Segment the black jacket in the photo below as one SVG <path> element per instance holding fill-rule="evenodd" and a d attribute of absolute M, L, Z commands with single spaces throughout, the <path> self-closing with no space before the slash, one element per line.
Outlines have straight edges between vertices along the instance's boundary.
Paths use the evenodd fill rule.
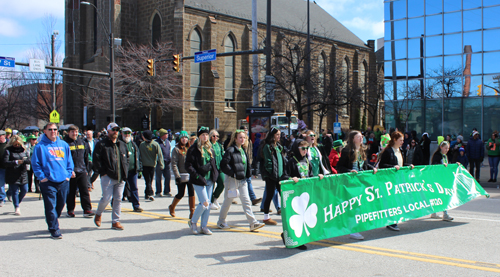
<path fill-rule="evenodd" d="M 392 147 L 387 146 L 384 150 L 381 155 L 379 164 L 379 168 L 390 168 L 394 167 L 399 164 L 398 163 L 397 158 Z M 405 166 L 409 166 L 410 165 L 403 162 L 404 167 Z"/>
<path fill-rule="evenodd" d="M 74 140 L 67 136 L 63 139 L 69 145 L 74 165 L 74 173 L 82 173 L 87 172 L 88 163 L 89 163 L 90 148 L 87 142 L 81 139 Z"/>
<path fill-rule="evenodd" d="M 346 173 L 350 172 L 353 168 L 353 164 L 354 163 L 349 160 L 350 153 L 348 148 L 347 148 L 342 149 L 342 150 L 340 158 L 337 164 L 336 168 L 339 174 L 342 173 Z M 367 162 L 369 160 L 365 160 L 362 166 L 363 170 L 372 170 L 375 168 Z M 354 153 L 354 150 L 350 151 Z"/>
<path fill-rule="evenodd" d="M 211 159 L 210 162 L 204 165 L 202 154 L 198 148 L 198 142 L 195 142 L 188 150 L 186 154 L 185 169 L 190 175 L 189 183 L 196 185 L 203 186 L 207 185 L 205 178 L 206 174 L 211 171 L 212 182 L 215 183 L 219 175 L 214 158 Z M 212 148 L 212 154 L 215 158 L 215 153 Z"/>
<path fill-rule="evenodd" d="M 235 145 L 230 145 L 227 149 L 220 164 L 221 171 L 227 175 L 232 177 L 238 180 L 242 180 L 251 177 L 251 172 L 250 161 L 244 150 L 244 154 L 247 158 L 246 167 L 246 172 L 245 170 L 245 166 L 242 161 L 242 157 L 240 152 Z"/>
<path fill-rule="evenodd" d="M 5 168 L 5 182 L 8 184 L 16 184 L 20 185 L 28 183 L 28 179 L 26 165 L 31 163 L 29 149 L 25 150 L 24 148 L 20 147 L 15 147 L 12 146 L 5 148 L 2 161 Z M 23 164 L 16 164 L 16 160 L 24 160 Z"/>
<path fill-rule="evenodd" d="M 171 148 L 170 141 L 167 139 L 164 145 L 163 141 L 159 138 L 157 138 L 156 141 L 159 144 L 162 151 L 164 162 L 165 167 L 167 167 L 171 162 Z"/>
<path fill-rule="evenodd" d="M 107 136 L 96 144 L 93 154 L 93 165 L 94 171 L 98 172 L 101 176 L 108 175 L 111 179 L 118 180 L 118 172 L 120 172 L 121 181 L 127 179 L 128 173 L 128 152 L 126 144 L 122 140 L 117 140 L 116 144 L 111 141 Z M 120 168 L 117 168 L 118 163 L 115 161 L 119 158 L 120 160 Z M 116 148 L 114 147 L 118 147 L 120 157 L 117 157 Z"/>
<path fill-rule="evenodd" d="M 411 163 L 414 165 L 423 165 L 423 162 L 424 160 L 422 151 L 419 145 L 417 143 L 414 148 L 414 150 L 413 159 Z M 408 162 L 407 160 L 406 162 Z"/>

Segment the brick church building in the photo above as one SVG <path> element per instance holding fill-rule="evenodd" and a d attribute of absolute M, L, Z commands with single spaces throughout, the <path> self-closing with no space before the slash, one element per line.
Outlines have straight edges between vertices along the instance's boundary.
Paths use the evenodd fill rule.
<path fill-rule="evenodd" d="M 174 50 L 186 57 L 203 50 L 217 49 L 217 53 L 252 50 L 251 0 L 89 0 L 97 9 L 74 0 L 66 0 L 66 56 L 64 67 L 109 72 L 109 54 L 108 35 L 105 30 L 112 28 L 114 37 L 122 39 L 122 45 L 129 43 L 152 45 L 156 41 L 172 41 Z M 345 94 L 357 95 L 356 101 L 327 112 L 322 121 L 321 129 L 330 129 L 337 117 L 343 128 L 363 126 L 362 121 L 368 126 L 381 123 L 379 117 L 367 111 L 380 108 L 382 97 L 377 96 L 377 68 L 373 41 L 369 40 L 366 44 L 315 3 L 310 2 L 310 22 L 312 38 L 311 49 L 311 64 L 316 80 L 326 85 L 318 85 L 316 89 L 320 90 L 332 83 L 333 78 L 343 77 L 344 83 L 340 85 Z M 219 119 L 221 131 L 231 131 L 237 128 L 238 120 L 246 118 L 245 109 L 252 105 L 252 56 L 221 57 L 212 62 L 194 63 L 192 59 L 182 63 L 182 87 L 179 92 L 187 103 L 166 113 L 152 112 L 151 125 L 153 129 L 160 128 L 193 131 L 200 125 L 213 128 L 215 118 Z M 64 77 L 64 122 L 102 129 L 109 121 L 110 109 L 92 107 L 83 95 L 95 88 L 95 79 L 89 75 L 70 74 Z M 284 38 L 291 38 L 304 43 L 306 35 L 306 16 L 307 2 L 303 0 L 272 0 L 272 45 L 286 51 L 287 45 L 283 43 Z M 141 119 L 145 112 L 140 107 L 134 110 L 117 107 L 116 111 L 118 124 L 136 129 L 141 129 Z M 266 34 L 266 0 L 258 0 L 258 30 L 259 48 L 263 48 Z M 296 112 L 294 104 L 286 93 L 277 88 L 272 108 L 279 112 L 290 110 Z M 313 125 L 308 127 L 318 131 L 320 119 L 317 113 L 309 113 L 314 117 L 309 121 L 307 114 L 303 116 L 305 122 Z M 265 55 L 259 54 L 259 81 L 263 82 L 265 75 Z M 264 99 L 264 89 L 260 89 L 260 101 Z M 304 45 L 297 43 L 298 49 Z M 293 56 L 292 60 L 301 58 Z"/>

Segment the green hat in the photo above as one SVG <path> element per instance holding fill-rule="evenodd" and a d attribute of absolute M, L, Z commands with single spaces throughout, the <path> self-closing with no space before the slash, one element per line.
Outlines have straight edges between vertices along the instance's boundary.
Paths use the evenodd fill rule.
<path fill-rule="evenodd" d="M 26 142 L 26 137 L 22 134 L 17 135 L 22 139 L 23 142 Z"/>
<path fill-rule="evenodd" d="M 440 145 L 443 140 L 444 142 L 444 137 L 442 136 L 438 136 L 437 139 L 438 145 Z"/>
<path fill-rule="evenodd" d="M 390 140 L 391 140 L 389 134 L 385 134 L 381 136 L 381 145 L 382 147 L 386 147 Z"/>
<path fill-rule="evenodd" d="M 29 140 L 33 139 L 37 139 L 37 137 L 33 134 L 31 134 L 25 139 Z"/>
<path fill-rule="evenodd" d="M 333 142 L 333 147 L 336 148 L 340 146 L 343 146 L 343 141 L 340 139 Z"/>
<path fill-rule="evenodd" d="M 190 136 L 190 137 L 194 137 L 192 136 L 196 137 L 196 133 L 194 132 L 192 132 Z"/>
<path fill-rule="evenodd" d="M 185 137 L 189 138 L 189 136 L 187 132 L 188 131 L 181 131 L 179 135 L 179 138 Z"/>

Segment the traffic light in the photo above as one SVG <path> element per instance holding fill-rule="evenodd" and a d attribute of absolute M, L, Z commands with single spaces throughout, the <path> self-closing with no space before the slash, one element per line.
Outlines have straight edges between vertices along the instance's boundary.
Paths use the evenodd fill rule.
<path fill-rule="evenodd" d="M 480 96 L 481 96 L 482 90 L 482 85 L 478 85 L 477 88 L 478 86 L 477 93 L 478 91 L 477 95 Z"/>
<path fill-rule="evenodd" d="M 174 71 L 179 72 L 180 70 L 180 54 L 176 54 L 174 55 L 173 56 L 173 66 L 174 64 L 173 69 Z"/>
<path fill-rule="evenodd" d="M 155 76 L 154 59 L 148 59 L 147 62 L 147 71 L 150 76 Z"/>

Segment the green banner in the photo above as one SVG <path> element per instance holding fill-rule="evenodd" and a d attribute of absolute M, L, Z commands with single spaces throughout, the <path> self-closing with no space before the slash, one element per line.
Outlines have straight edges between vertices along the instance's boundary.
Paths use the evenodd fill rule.
<path fill-rule="evenodd" d="M 451 164 L 446 167 L 442 165 L 417 166 L 413 169 L 406 167 L 399 170 L 391 169 L 381 169 L 375 174 L 371 171 L 324 176 L 323 181 L 316 177 L 304 179 L 300 179 L 298 183 L 290 180 L 281 182 L 282 220 L 286 247 L 291 248 L 310 242 L 373 229 L 417 218 L 457 207 L 481 195 L 489 196 L 484 190 L 462 165 Z"/>

